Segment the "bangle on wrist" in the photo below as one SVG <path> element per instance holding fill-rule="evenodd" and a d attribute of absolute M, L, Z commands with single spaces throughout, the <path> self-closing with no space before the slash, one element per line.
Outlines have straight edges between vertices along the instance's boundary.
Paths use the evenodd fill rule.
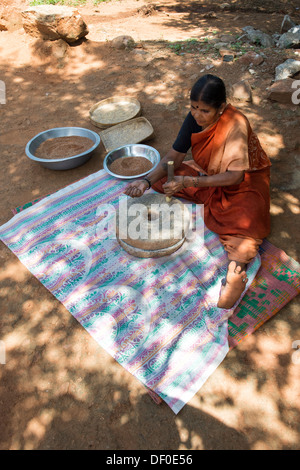
<path fill-rule="evenodd" d="M 184 175 L 182 178 L 182 184 L 183 188 L 185 188 L 184 181 Z"/>
<path fill-rule="evenodd" d="M 148 184 L 149 187 L 147 188 L 150 189 L 151 187 L 151 181 L 147 178 L 143 178 L 143 180 L 145 180 Z"/>

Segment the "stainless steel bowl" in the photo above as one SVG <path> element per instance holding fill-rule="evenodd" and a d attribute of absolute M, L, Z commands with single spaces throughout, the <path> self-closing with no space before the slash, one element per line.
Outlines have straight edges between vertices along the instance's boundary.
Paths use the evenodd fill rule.
<path fill-rule="evenodd" d="M 160 155 L 158 151 L 152 147 L 142 144 L 132 144 L 123 146 L 113 150 L 107 154 L 104 160 L 103 165 L 105 170 L 111 175 L 117 178 L 126 180 L 140 178 L 146 175 L 156 167 L 160 161 Z M 149 171 L 137 175 L 129 176 L 125 176 L 113 173 L 109 168 L 113 161 L 123 157 L 136 157 L 144 157 L 151 161 L 153 166 Z"/>
<path fill-rule="evenodd" d="M 93 153 L 100 143 L 100 136 L 96 133 L 88 129 L 76 127 L 61 127 L 59 128 L 55 128 L 44 131 L 38 134 L 27 143 L 25 150 L 26 155 L 32 160 L 39 163 L 45 167 L 54 170 L 65 170 L 75 168 L 83 164 L 89 160 Z M 94 142 L 94 145 L 86 151 L 82 153 L 62 159 L 45 159 L 36 157 L 35 153 L 37 149 L 41 144 L 43 142 L 49 139 L 60 137 L 65 137 L 67 136 L 75 136 L 86 137 L 90 139 Z"/>

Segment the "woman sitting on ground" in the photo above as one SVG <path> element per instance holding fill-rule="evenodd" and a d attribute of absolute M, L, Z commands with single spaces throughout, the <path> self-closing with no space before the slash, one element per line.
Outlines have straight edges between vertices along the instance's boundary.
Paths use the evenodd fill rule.
<path fill-rule="evenodd" d="M 218 77 L 209 74 L 200 78 L 194 85 L 190 93 L 191 108 L 172 147 L 154 170 L 148 174 L 146 179 L 137 180 L 127 185 L 124 193 L 132 197 L 139 197 L 150 187 L 169 196 L 181 197 L 187 200 L 204 205 L 204 222 L 209 229 L 219 235 L 220 240 L 228 254 L 228 265 L 225 283 L 222 287 L 217 305 L 221 308 L 231 308 L 240 297 L 247 281 L 246 266 L 257 254 L 259 246 L 270 231 L 270 200 L 269 187 L 271 163 L 261 146 L 256 135 L 252 130 L 248 120 L 241 112 L 231 105 L 226 103 L 226 90 L 223 81 Z M 167 161 L 174 161 L 175 177 L 173 181 L 167 183 L 166 166 Z M 182 162 L 191 146 L 193 160 Z"/>

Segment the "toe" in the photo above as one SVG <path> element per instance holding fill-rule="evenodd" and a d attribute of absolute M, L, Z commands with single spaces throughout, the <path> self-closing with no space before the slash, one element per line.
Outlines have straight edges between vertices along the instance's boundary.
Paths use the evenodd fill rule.
<path fill-rule="evenodd" d="M 242 271 L 241 266 L 237 265 L 234 271 L 235 274 L 242 274 Z"/>
<path fill-rule="evenodd" d="M 240 270 L 240 265 L 239 267 L 235 261 L 230 261 L 230 262 L 227 269 L 229 273 L 232 273 L 233 274 L 237 272 L 236 270 L 239 268 Z"/>

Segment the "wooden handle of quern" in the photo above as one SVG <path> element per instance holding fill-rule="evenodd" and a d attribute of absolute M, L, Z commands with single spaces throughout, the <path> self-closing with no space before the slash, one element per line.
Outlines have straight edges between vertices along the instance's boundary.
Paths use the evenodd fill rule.
<path fill-rule="evenodd" d="M 167 181 L 170 182 L 174 179 L 174 161 L 168 161 L 167 172 Z M 171 200 L 172 198 L 167 196 L 166 199 L 167 202 L 171 202 Z"/>

